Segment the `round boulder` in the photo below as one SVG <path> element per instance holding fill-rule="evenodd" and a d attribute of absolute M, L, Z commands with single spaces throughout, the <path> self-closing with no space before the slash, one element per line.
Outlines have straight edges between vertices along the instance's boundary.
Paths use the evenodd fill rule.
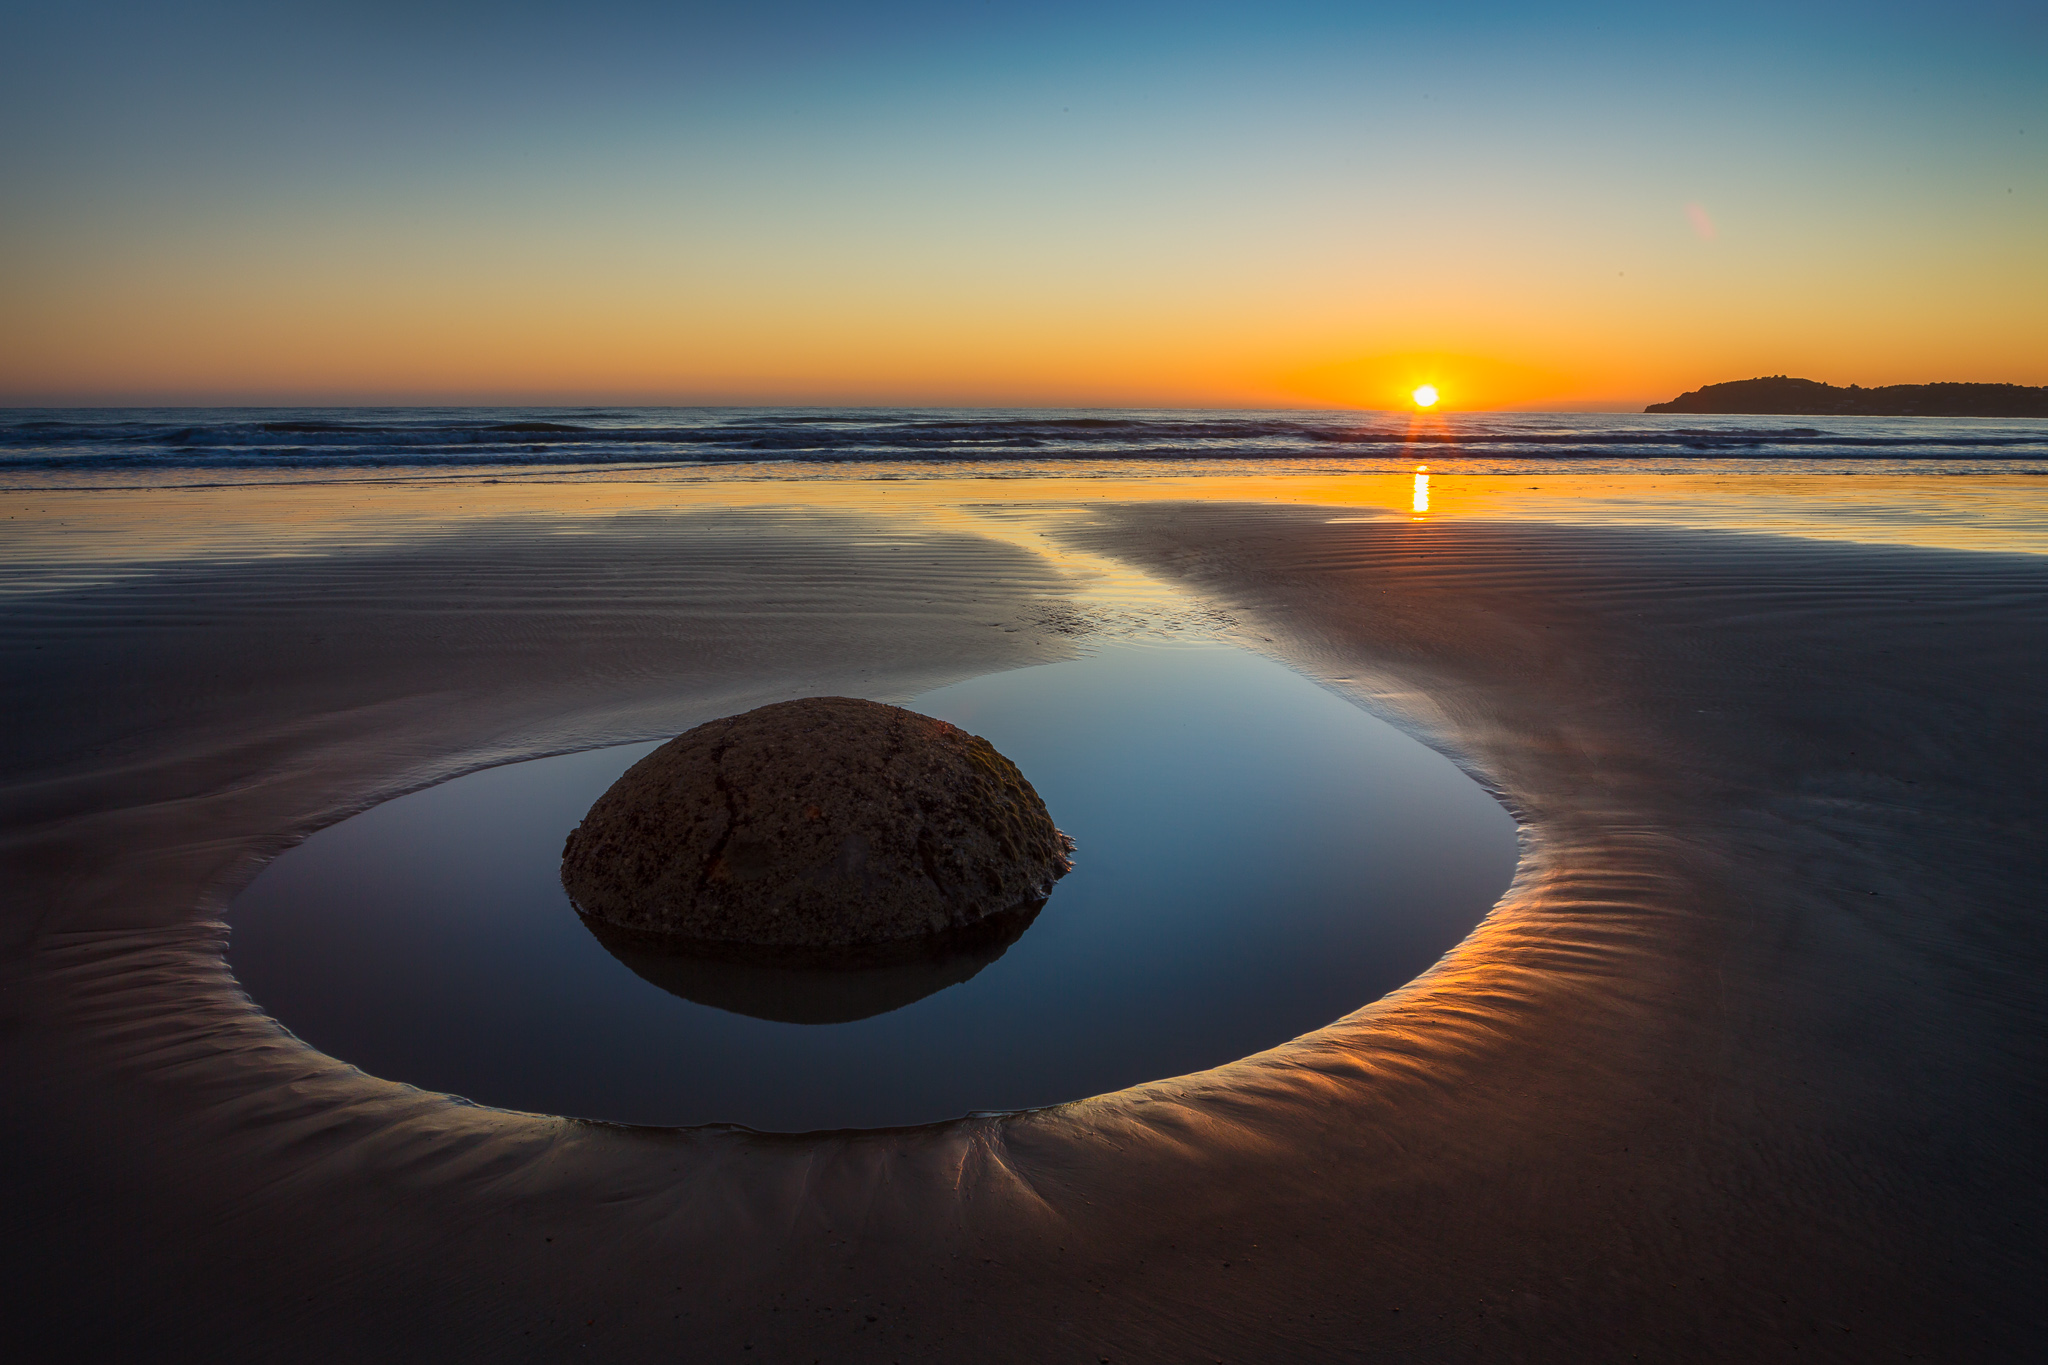
<path fill-rule="evenodd" d="M 770 962 L 856 963 L 923 951 L 1002 925 L 1047 896 L 1070 865 L 1071 841 L 1058 831 L 1029 781 L 985 740 L 928 716 L 866 700 L 824 696 L 777 704 L 698 726 L 637 762 L 595 803 L 564 846 L 562 880 L 574 905 L 587 919 L 657 946 Z"/>

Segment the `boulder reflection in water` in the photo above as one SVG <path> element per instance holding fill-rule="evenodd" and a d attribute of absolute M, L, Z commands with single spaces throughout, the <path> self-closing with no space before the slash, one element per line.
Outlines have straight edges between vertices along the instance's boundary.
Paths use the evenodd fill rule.
<path fill-rule="evenodd" d="M 961 931 L 933 936 L 894 956 L 872 954 L 857 960 L 832 963 L 796 958 L 739 958 L 717 946 L 622 930 L 585 915 L 580 917 L 587 930 L 619 961 L 642 979 L 685 1000 L 764 1020 L 798 1024 L 841 1024 L 888 1013 L 968 980 L 1001 957 L 1033 923 L 1046 901 L 1036 898 Z"/>

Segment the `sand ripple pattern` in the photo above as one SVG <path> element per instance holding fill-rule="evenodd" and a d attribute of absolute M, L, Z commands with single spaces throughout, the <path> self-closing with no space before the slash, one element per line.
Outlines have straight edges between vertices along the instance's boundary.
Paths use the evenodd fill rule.
<path fill-rule="evenodd" d="M 1046 1111 L 900 1131 L 768 1137 L 730 1129 L 636 1130 L 487 1110 L 369 1078 L 303 1047 L 247 1004 L 226 972 L 209 910 L 263 853 L 355 806 L 467 764 L 589 743 L 847 676 L 884 656 L 900 678 L 1047 657 L 1066 638 L 1022 625 L 1059 584 L 1020 550 L 962 537 L 931 546 L 951 567 L 935 603 L 914 602 L 875 552 L 766 518 L 697 551 L 681 517 L 628 538 L 472 534 L 429 551 L 308 562 L 244 582 L 189 576 L 151 603 L 114 588 L 42 600 L 4 636 L 21 747 L 9 773 L 6 1163 L 39 1173 L 12 1204 L 16 1329 L 108 1358 L 297 1359 L 1197 1360 L 2026 1359 L 2038 1344 L 2048 961 L 2038 890 L 2048 879 L 2048 778 L 2036 694 L 2048 663 L 2048 565 L 2037 559 L 1674 531 L 1446 522 L 1331 523 L 1328 508 L 1098 505 L 1068 535 L 1200 594 L 1286 661 L 1412 723 L 1488 783 L 1523 821 L 1527 852 L 1515 887 L 1468 941 L 1411 987 L 1268 1054 Z"/>

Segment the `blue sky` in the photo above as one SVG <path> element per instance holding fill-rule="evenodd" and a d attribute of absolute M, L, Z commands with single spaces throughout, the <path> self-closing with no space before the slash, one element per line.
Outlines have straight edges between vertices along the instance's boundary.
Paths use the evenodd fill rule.
<path fill-rule="evenodd" d="M 2048 9 L 2038 5 L 1619 7 L 1134 4 L 183 4 L 0 5 L 4 112 L 0 396 L 17 400 L 543 396 L 1024 401 L 1346 401 L 1299 377 L 1418 351 L 1474 356 L 1534 374 L 1514 403 L 1632 401 L 1677 383 L 1817 367 L 1839 382 L 1964 377 L 2048 382 L 2038 318 L 2047 302 Z M 525 346 L 497 304 L 511 290 L 532 302 Z"/>

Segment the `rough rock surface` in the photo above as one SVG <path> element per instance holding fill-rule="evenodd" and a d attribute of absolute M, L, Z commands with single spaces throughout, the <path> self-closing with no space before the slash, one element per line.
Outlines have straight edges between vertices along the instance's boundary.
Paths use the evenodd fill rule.
<path fill-rule="evenodd" d="M 1069 868 L 1071 847 L 1022 773 L 987 742 L 935 718 L 865 700 L 826 696 L 776 704 L 691 729 L 634 765 L 597 801 L 564 846 L 562 882 L 580 913 L 607 925 L 701 949 L 828 960 L 841 951 L 907 946 L 959 933 L 1045 895 Z"/>

